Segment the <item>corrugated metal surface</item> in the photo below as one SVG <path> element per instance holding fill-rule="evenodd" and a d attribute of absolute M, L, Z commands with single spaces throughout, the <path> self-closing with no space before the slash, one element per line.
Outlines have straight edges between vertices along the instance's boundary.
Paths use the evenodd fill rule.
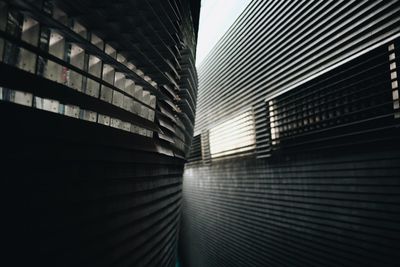
<path fill-rule="evenodd" d="M 61 119 L 59 115 L 41 111 L 34 111 L 26 108 L 4 103 L 1 106 L 2 121 L 8 126 L 7 131 L 2 130 L 2 154 L 1 158 L 4 196 L 7 201 L 5 212 L 7 234 L 3 235 L 7 243 L 7 256 L 1 261 L 13 263 L 17 266 L 39 262 L 43 266 L 125 266 L 133 264 L 156 266 L 173 266 L 176 258 L 177 227 L 180 212 L 182 173 L 183 160 L 160 155 L 154 150 L 148 149 L 154 146 L 144 137 L 136 139 L 118 130 L 73 119 Z M 7 116 L 12 111 L 13 117 Z"/>
<path fill-rule="evenodd" d="M 0 158 L 3 205 L 2 221 L 6 223 L 2 230 L 2 240 L 5 245 L 0 262 L 0 266 L 175 266 L 180 219 L 183 165 L 192 138 L 197 89 L 197 74 L 194 63 L 200 1 L 156 1 L 120 1 L 0 0 L 0 118 L 2 126 L 0 132 Z"/>
<path fill-rule="evenodd" d="M 343 151 L 292 156 L 275 162 L 267 159 L 243 158 L 231 159 L 203 166 L 186 166 L 183 185 L 183 215 L 180 238 L 181 246 L 180 254 L 186 266 L 396 266 L 400 260 L 398 252 L 400 239 L 399 227 L 400 223 L 400 157 L 398 141 L 392 148 L 384 149 L 371 145 L 363 152 Z M 374 153 L 364 152 L 371 149 Z"/>
<path fill-rule="evenodd" d="M 180 238 L 180 253 L 184 266 L 398 266 L 400 242 L 400 142 L 398 80 L 398 55 L 400 24 L 399 1 L 268 1 L 254 0 L 208 56 L 199 71 L 199 97 L 195 133 L 201 134 L 202 160 L 190 162 L 185 168 L 183 186 L 183 214 Z M 210 157 L 209 131 L 216 125 L 229 121 L 231 114 L 239 114 L 250 107 L 254 110 L 256 133 L 256 151 L 250 155 L 231 155 L 215 159 Z"/>
<path fill-rule="evenodd" d="M 320 73 L 360 52 L 365 51 L 386 39 L 386 43 L 400 34 L 399 18 L 400 14 L 400 7 L 397 0 L 390 1 L 260 1 L 254 0 L 211 52 L 199 68 L 199 94 L 195 133 L 199 133 L 224 120 L 225 116 L 254 106 L 257 137 L 257 150 L 259 156 L 267 155 L 269 147 L 265 111 L 265 98 L 272 93 L 289 89 L 308 78 Z"/>

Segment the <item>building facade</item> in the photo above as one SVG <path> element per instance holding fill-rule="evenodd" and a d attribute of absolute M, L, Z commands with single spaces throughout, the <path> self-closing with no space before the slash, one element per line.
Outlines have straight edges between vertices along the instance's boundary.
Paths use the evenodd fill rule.
<path fill-rule="evenodd" d="M 400 262 L 398 251 L 400 244 L 400 134 L 399 88 L 400 6 L 398 1 L 271 1 L 253 0 L 199 67 L 199 83 L 198 104 L 194 136 L 188 164 L 185 168 L 183 187 L 183 209 L 180 245 L 180 253 L 184 266 L 394 266 Z"/>
<path fill-rule="evenodd" d="M 2 217 L 7 223 L 3 236 L 6 245 L 5 256 L 0 260 L 3 266 L 175 266 L 176 252 L 180 214 L 183 165 L 192 138 L 197 89 L 197 74 L 194 65 L 200 5 L 200 1 L 191 0 L 147 1 L 115 1 L 13 0 L 0 2 L 0 74 L 1 157 L 5 212 Z"/>

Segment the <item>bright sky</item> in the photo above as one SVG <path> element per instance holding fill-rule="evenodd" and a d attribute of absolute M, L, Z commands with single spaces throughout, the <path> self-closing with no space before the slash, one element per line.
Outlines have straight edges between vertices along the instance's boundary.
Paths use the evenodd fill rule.
<path fill-rule="evenodd" d="M 198 67 L 213 47 L 229 28 L 249 3 L 252 0 L 202 0 L 201 2 L 200 21 L 198 39 L 196 57 L 196 65 Z"/>

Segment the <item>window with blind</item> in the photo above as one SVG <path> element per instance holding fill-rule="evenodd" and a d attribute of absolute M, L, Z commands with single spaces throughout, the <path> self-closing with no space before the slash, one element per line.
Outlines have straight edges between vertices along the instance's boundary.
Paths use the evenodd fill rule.
<path fill-rule="evenodd" d="M 230 155 L 252 151 L 255 147 L 255 135 L 254 118 L 253 111 L 249 110 L 225 121 L 209 130 L 209 140 L 211 157 L 213 158 Z"/>
<path fill-rule="evenodd" d="M 400 116 L 398 82 L 398 60 L 396 56 L 398 52 L 398 44 L 394 42 L 369 52 L 313 80 L 275 97 L 268 99 L 266 103 L 271 150 L 295 148 L 301 149 L 347 145 L 352 143 L 367 142 L 380 138 L 379 133 L 398 124 Z"/>

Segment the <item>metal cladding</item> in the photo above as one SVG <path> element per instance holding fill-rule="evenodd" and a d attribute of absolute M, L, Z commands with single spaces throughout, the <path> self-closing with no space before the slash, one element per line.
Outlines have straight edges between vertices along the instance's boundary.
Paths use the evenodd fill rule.
<path fill-rule="evenodd" d="M 5 207 L 4 220 L 7 224 L 2 235 L 6 248 L 0 261 L 3 266 L 175 266 L 180 214 L 183 166 L 192 139 L 197 89 L 197 74 L 194 63 L 200 5 L 200 1 L 168 0 L 127 1 L 83 0 L 78 1 L 56 0 L 10 0 L 0 2 L 0 71 L 1 160 Z"/>
<path fill-rule="evenodd" d="M 400 107 L 399 102 L 400 8 L 399 1 L 271 1 L 253 0 L 200 66 L 198 102 L 194 140 L 184 175 L 182 219 L 180 239 L 180 254 L 184 266 L 396 266 L 400 261 L 399 249 L 400 201 Z"/>

